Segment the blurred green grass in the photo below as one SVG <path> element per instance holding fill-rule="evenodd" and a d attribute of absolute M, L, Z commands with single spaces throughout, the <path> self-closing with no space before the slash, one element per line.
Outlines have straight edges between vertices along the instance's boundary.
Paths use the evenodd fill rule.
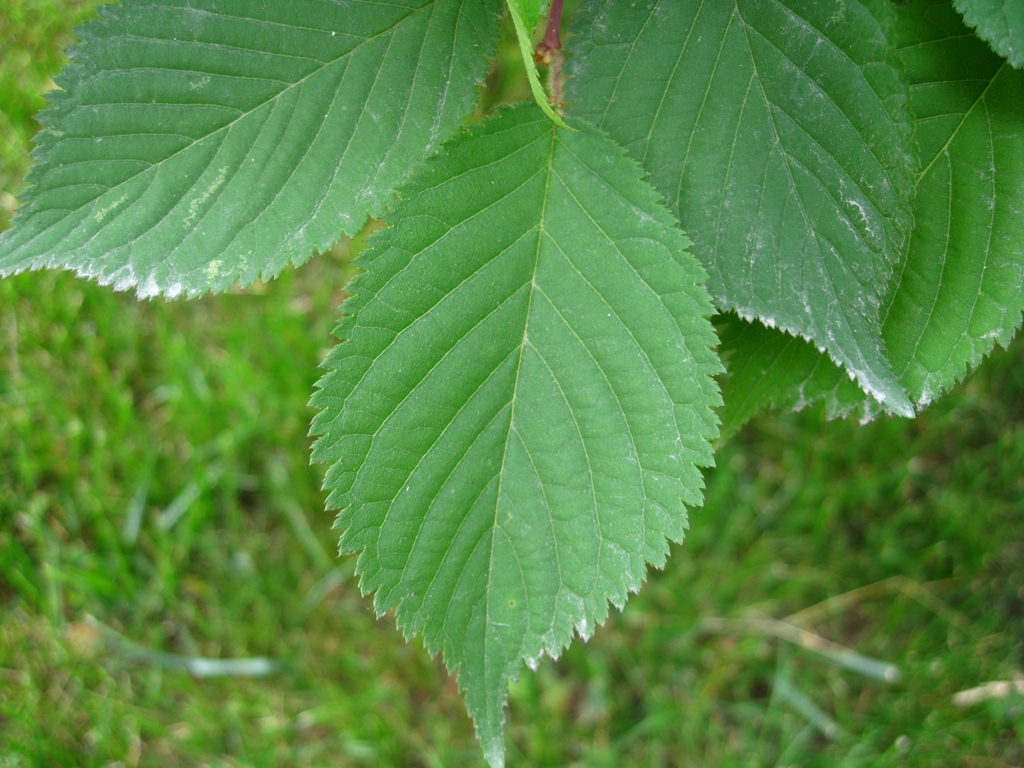
<path fill-rule="evenodd" d="M 141 302 L 62 273 L 36 273 L 0 281 L 0 766 L 479 766 L 482 762 L 455 683 L 418 643 L 405 644 L 388 616 L 378 621 L 352 582 L 353 559 L 339 559 L 319 485 L 323 469 L 308 466 L 308 398 L 327 349 L 353 246 L 346 244 L 267 285 L 188 303 Z M 914 422 L 828 423 L 816 412 L 762 416 L 722 449 L 688 542 L 593 639 L 523 675 L 511 692 L 508 733 L 510 766 L 1006 766 L 1024 763 L 1024 697 L 1014 695 L 959 708 L 952 695 L 988 681 L 1022 677 L 1024 621 L 1024 347 L 1018 343 Z M 39 91 L 56 71 L 72 25 L 89 13 L 90 2 L 26 0 L 0 15 L 0 204 L 19 191 Z M 267 677 L 196 677 L 181 669 L 181 660 L 271 659 L 278 669 Z M 507 91 L 517 87 L 514 55 L 497 63 L 492 81 Z"/>

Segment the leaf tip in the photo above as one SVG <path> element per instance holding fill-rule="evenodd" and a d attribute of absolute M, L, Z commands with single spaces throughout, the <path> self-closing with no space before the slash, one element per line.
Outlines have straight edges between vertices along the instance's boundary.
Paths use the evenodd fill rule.
<path fill-rule="evenodd" d="M 491 768 L 504 768 L 505 764 L 504 744 L 502 739 L 499 736 L 498 739 L 485 741 L 481 738 L 481 743 L 483 748 L 485 759 Z"/>

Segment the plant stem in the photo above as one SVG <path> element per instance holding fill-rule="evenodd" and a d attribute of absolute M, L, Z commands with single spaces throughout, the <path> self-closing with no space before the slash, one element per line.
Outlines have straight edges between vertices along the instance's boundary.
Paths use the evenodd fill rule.
<path fill-rule="evenodd" d="M 560 113 L 564 107 L 562 71 L 563 58 L 560 31 L 564 0 L 551 0 L 546 31 L 543 39 L 537 46 L 535 52 L 535 60 L 538 64 L 542 63 L 548 67 L 548 83 L 551 105 Z"/>

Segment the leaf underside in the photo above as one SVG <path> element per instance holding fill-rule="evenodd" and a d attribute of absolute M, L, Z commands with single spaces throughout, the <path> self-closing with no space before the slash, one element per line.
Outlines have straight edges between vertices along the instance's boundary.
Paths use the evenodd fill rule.
<path fill-rule="evenodd" d="M 273 276 L 362 227 L 368 215 L 380 215 L 411 166 L 460 126 L 473 106 L 496 36 L 501 0 L 309 0 L 302 3 L 252 3 L 245 0 L 128 0 L 101 8 L 101 20 L 78 29 L 82 43 L 70 51 L 75 64 L 56 80 L 63 90 L 50 94 L 52 108 L 44 113 L 29 188 L 12 230 L 0 236 L 0 275 L 47 267 L 68 268 L 120 289 L 135 287 L 140 295 L 196 295 Z"/>
<path fill-rule="evenodd" d="M 838 418 L 858 413 L 865 419 L 874 415 L 878 408 L 831 359 L 805 340 L 765 326 L 758 322 L 748 322 L 730 312 L 715 319 L 720 341 L 719 350 L 728 374 L 722 381 L 723 408 L 720 413 L 723 438 L 731 436 L 756 413 L 768 408 L 785 408 L 799 410 L 805 407 L 822 403 L 828 418 Z"/>
<path fill-rule="evenodd" d="M 573 131 L 558 128 L 533 105 L 505 111 L 452 140 L 401 192 L 403 197 L 364 256 L 337 334 L 346 340 L 329 355 L 314 403 L 315 460 L 331 463 L 325 486 L 338 516 L 342 551 L 358 551 L 362 590 L 374 590 L 377 611 L 396 610 L 398 624 L 407 635 L 417 634 L 455 670 L 489 762 L 503 764 L 502 721 L 508 681 L 543 654 L 557 655 L 577 632 L 584 637 L 641 585 L 647 564 L 663 565 L 669 541 L 680 541 L 687 525 L 686 506 L 701 503 L 701 466 L 711 465 L 719 393 L 712 377 L 720 370 L 702 268 L 685 250 L 687 242 L 638 169 L 606 136 L 580 122 Z"/>
<path fill-rule="evenodd" d="M 571 92 L 573 111 L 608 131 L 645 167 L 694 242 L 694 252 L 710 271 L 710 290 L 719 306 L 807 338 L 834 358 L 888 409 L 909 416 L 912 407 L 885 354 L 879 319 L 881 296 L 911 228 L 912 158 L 906 86 L 893 62 L 887 32 L 893 11 L 888 0 L 802 0 L 702 3 L 695 0 L 645 0 L 634 3 L 594 0 L 584 6 L 574 23 Z"/>

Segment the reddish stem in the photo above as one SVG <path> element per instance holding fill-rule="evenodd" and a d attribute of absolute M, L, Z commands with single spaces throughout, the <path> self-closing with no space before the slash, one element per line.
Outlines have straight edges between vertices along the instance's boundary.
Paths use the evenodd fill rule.
<path fill-rule="evenodd" d="M 535 52 L 535 62 L 548 66 L 548 81 L 552 105 L 561 113 L 563 106 L 562 66 L 563 58 L 560 32 L 564 0 L 551 0 L 546 31 L 543 39 L 537 46 Z"/>
<path fill-rule="evenodd" d="M 552 0 L 549 11 L 547 26 L 544 39 L 538 44 L 536 51 L 537 55 L 547 58 L 548 55 L 556 51 L 560 52 L 562 48 L 560 37 L 560 32 L 564 0 Z"/>

